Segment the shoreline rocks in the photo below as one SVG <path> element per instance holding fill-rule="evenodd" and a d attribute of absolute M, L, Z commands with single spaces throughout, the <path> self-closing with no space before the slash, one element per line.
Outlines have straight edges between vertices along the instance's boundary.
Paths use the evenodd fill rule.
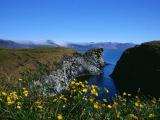
<path fill-rule="evenodd" d="M 40 80 L 34 82 L 34 84 L 40 88 L 44 94 L 55 95 L 61 92 L 65 88 L 69 86 L 71 81 L 77 77 L 83 75 L 89 74 L 90 75 L 97 75 L 102 73 L 101 69 L 105 64 L 102 56 L 103 50 L 103 48 L 95 48 L 89 50 L 83 54 L 79 53 L 77 53 L 71 57 L 66 57 L 63 61 L 59 68 L 56 70 L 51 72 L 50 75 L 46 76 L 45 76 Z"/>
<path fill-rule="evenodd" d="M 160 89 L 159 85 L 160 77 L 160 41 L 153 41 L 151 42 L 147 42 L 137 46 L 128 49 L 123 53 L 121 57 L 118 61 L 113 72 L 110 76 L 113 78 L 116 85 L 120 91 L 120 92 L 124 91 L 128 92 L 137 93 L 140 87 L 141 92 L 144 94 L 155 96 L 160 96 Z"/>

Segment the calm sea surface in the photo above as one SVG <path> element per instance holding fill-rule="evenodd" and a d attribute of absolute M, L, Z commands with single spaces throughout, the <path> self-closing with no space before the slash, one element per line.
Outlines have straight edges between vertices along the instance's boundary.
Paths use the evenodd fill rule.
<path fill-rule="evenodd" d="M 112 79 L 109 75 L 111 74 L 114 68 L 117 61 L 120 57 L 122 53 L 125 50 L 115 49 L 106 49 L 104 50 L 104 54 L 103 56 L 106 63 L 109 63 L 109 65 L 106 65 L 103 69 L 103 74 L 99 75 L 91 76 L 84 76 L 85 80 L 87 79 L 89 83 L 87 84 L 92 85 L 94 85 L 92 84 L 99 86 L 100 88 L 99 94 L 98 98 L 101 99 L 108 97 L 108 99 L 111 99 L 114 95 L 118 93 L 118 90 L 117 90 L 113 80 Z M 104 89 L 105 88 L 107 88 L 109 90 L 109 94 L 107 94 Z"/>

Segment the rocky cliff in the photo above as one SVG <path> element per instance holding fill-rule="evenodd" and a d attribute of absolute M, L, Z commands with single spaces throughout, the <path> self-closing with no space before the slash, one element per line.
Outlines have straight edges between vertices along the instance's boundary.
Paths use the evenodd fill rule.
<path fill-rule="evenodd" d="M 147 94 L 155 96 L 160 96 L 160 89 L 159 85 L 160 77 L 160 41 L 154 41 L 150 42 L 144 43 L 133 48 L 128 49 L 123 53 L 121 57 L 117 63 L 115 68 L 112 74 L 111 75 L 120 91 L 130 91 L 136 93 L 140 87 L 141 92 L 142 92 L 145 94 Z"/>
<path fill-rule="evenodd" d="M 54 95 L 60 92 L 66 87 L 68 87 L 71 81 L 72 80 L 76 77 L 88 74 L 92 75 L 96 75 L 101 73 L 101 69 L 104 65 L 104 61 L 102 57 L 103 50 L 102 48 L 99 48 L 95 49 L 91 49 L 87 51 L 87 52 L 83 54 L 77 53 L 71 57 L 65 58 L 60 66 L 57 70 L 51 72 L 50 75 L 42 77 L 44 78 L 40 80 L 39 80 L 34 83 L 35 85 L 40 87 L 44 94 L 47 94 Z"/>

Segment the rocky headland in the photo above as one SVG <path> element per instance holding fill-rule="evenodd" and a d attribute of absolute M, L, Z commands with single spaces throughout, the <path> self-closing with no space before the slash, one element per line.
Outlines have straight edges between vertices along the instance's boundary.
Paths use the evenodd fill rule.
<path fill-rule="evenodd" d="M 160 88 L 159 84 L 160 78 L 160 41 L 153 41 L 151 42 L 147 42 L 140 45 L 138 45 L 132 48 L 127 49 L 122 55 L 120 59 L 119 59 L 111 76 L 114 80 L 116 84 L 116 85 L 120 91 L 120 92 L 123 91 L 129 92 L 136 93 L 139 91 L 140 91 L 144 94 L 155 96 L 160 96 Z"/>
<path fill-rule="evenodd" d="M 49 75 L 45 76 L 43 76 L 41 80 L 35 81 L 34 84 L 41 89 L 44 94 L 55 95 L 58 93 L 59 93 L 64 90 L 64 88 L 68 87 L 73 79 L 79 76 L 88 75 L 97 75 L 102 73 L 101 69 L 104 65 L 104 61 L 102 56 L 103 50 L 102 48 L 94 48 L 89 50 L 83 54 L 79 53 L 76 53 L 72 56 L 64 58 L 64 59 L 60 65 L 57 69 L 57 70 L 52 71 Z"/>

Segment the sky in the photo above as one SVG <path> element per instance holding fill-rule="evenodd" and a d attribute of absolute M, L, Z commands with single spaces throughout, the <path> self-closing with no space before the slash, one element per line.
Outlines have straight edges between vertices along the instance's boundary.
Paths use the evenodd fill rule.
<path fill-rule="evenodd" d="M 126 43 L 124 42 L 141 43 L 146 41 L 155 40 L 160 40 L 160 0 L 0 0 L 0 38 L 5 39 L 21 41 L 27 41 L 32 40 L 36 41 L 49 40 L 56 40 L 70 42 L 119 42 Z"/>

